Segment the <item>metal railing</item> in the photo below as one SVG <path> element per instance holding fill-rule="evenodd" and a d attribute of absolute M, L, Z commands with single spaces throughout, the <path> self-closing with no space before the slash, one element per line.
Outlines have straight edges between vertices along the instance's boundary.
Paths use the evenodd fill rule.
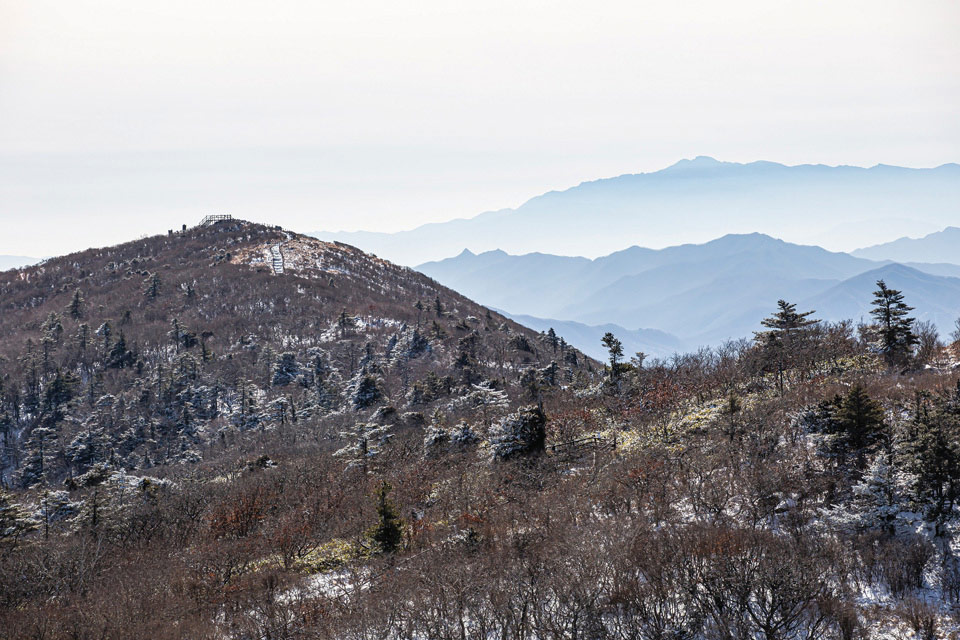
<path fill-rule="evenodd" d="M 199 224 L 199 226 L 207 226 L 222 221 L 228 221 L 233 219 L 232 215 L 219 214 L 215 215 L 208 215 L 203 218 Z"/>

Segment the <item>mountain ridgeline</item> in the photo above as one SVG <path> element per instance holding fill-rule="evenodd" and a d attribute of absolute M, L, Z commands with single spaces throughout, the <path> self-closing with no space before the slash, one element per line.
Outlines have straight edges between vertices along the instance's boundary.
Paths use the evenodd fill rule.
<path fill-rule="evenodd" d="M 907 263 L 911 262 L 932 263 L 960 263 L 960 227 L 952 226 L 940 231 L 929 234 L 921 238 L 904 237 L 893 241 L 859 249 L 852 252 L 853 256 L 877 260 L 891 260 Z"/>
<path fill-rule="evenodd" d="M 108 463 L 131 470 L 202 460 L 210 449 L 292 424 L 325 424 L 331 438 L 342 422 L 381 409 L 373 420 L 380 425 L 429 418 L 434 409 L 484 382 L 490 394 L 516 403 L 545 381 L 554 385 L 585 373 L 592 363 L 572 348 L 544 344 L 541 335 L 484 308 L 412 270 L 385 262 L 346 245 L 328 243 L 255 224 L 233 221 L 52 259 L 38 266 L 0 273 L 0 481 L 7 485 L 28 487 L 40 482 L 60 483 Z"/>
<path fill-rule="evenodd" d="M 804 308 L 816 309 L 822 319 L 863 321 L 869 313 L 871 284 L 882 278 L 908 293 L 919 319 L 931 321 L 944 333 L 949 332 L 960 313 L 960 265 L 878 262 L 812 246 L 797 245 L 755 233 L 741 235 L 731 234 L 703 244 L 689 244 L 653 250 L 635 246 L 594 260 L 541 254 L 510 255 L 500 250 L 477 255 L 465 250 L 453 258 L 418 266 L 422 272 L 478 301 L 526 320 L 532 327 L 577 322 L 580 329 L 571 332 L 570 342 L 597 358 L 603 355 L 598 338 L 613 325 L 635 346 L 649 354 L 660 356 L 747 336 L 760 328 L 759 321 L 775 299 L 795 300 Z"/>
<path fill-rule="evenodd" d="M 796 242 L 846 250 L 853 247 L 835 245 L 839 238 L 856 238 L 863 245 L 881 243 L 894 237 L 939 229 L 956 223 L 960 198 L 960 165 L 948 164 L 926 170 L 880 165 L 869 168 L 816 165 L 787 166 L 772 162 L 733 163 L 700 156 L 657 171 L 591 181 L 560 191 L 552 191 L 533 198 L 516 208 L 485 213 L 472 218 L 432 224 L 397 233 L 359 232 L 321 232 L 318 237 L 346 242 L 396 262 L 411 265 L 447 258 L 466 248 L 477 254 L 498 249 L 516 254 L 534 251 L 552 254 L 602 256 L 621 249 L 628 244 L 661 247 L 676 243 L 678 236 L 690 242 L 705 242 L 727 233 L 759 232 Z"/>

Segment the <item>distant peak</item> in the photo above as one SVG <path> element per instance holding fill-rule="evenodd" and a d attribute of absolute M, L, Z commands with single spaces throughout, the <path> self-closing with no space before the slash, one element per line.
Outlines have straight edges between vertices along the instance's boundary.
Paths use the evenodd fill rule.
<path fill-rule="evenodd" d="M 463 251 L 456 257 L 475 257 L 475 254 L 468 249 L 469 248 L 464 248 Z"/>
<path fill-rule="evenodd" d="M 726 234 L 714 240 L 707 243 L 740 243 L 763 244 L 784 244 L 783 240 L 771 236 L 760 232 L 752 232 L 750 233 L 732 233 Z"/>
<path fill-rule="evenodd" d="M 683 169 L 697 169 L 715 167 L 724 164 L 723 162 L 719 161 L 712 157 L 701 155 L 691 159 L 683 159 L 664 169 L 665 171 Z"/>

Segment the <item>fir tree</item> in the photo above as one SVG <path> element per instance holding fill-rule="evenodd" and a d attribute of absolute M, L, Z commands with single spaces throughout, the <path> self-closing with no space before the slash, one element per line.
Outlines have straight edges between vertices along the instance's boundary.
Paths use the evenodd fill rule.
<path fill-rule="evenodd" d="M 545 338 L 547 343 L 552 349 L 555 354 L 559 344 L 558 336 L 551 326 L 546 333 Z"/>
<path fill-rule="evenodd" d="M 609 374 L 610 378 L 614 380 L 618 378 L 620 373 L 620 361 L 624 354 L 622 342 L 614 336 L 611 332 L 607 332 L 601 339 L 602 344 L 607 348 L 609 356 L 610 366 L 610 370 Z"/>
<path fill-rule="evenodd" d="M 135 359 L 134 354 L 127 348 L 127 344 L 122 330 L 118 339 L 111 349 L 107 360 L 106 367 L 121 369 L 131 366 Z"/>
<path fill-rule="evenodd" d="M 954 504 L 960 494 L 960 381 L 952 396 L 938 402 L 931 408 L 925 396 L 918 394 L 914 418 L 900 447 L 900 457 L 906 468 L 915 478 L 916 499 L 930 505 L 932 516 L 939 517 L 952 512 Z"/>
<path fill-rule="evenodd" d="M 19 469 L 18 473 L 20 484 L 25 487 L 31 487 L 47 479 L 48 466 L 47 462 L 57 435 L 55 429 L 44 426 L 40 426 L 32 430 L 28 443 L 29 453 L 23 466 Z"/>
<path fill-rule="evenodd" d="M 767 361 L 772 364 L 777 377 L 777 388 L 783 394 L 785 372 L 792 368 L 803 351 L 811 329 L 819 320 L 809 318 L 814 312 L 813 310 L 800 313 L 796 311 L 796 305 L 781 299 L 777 301 L 778 311 L 773 315 L 761 321 L 762 326 L 767 327 L 767 331 L 755 333 L 755 338 Z"/>
<path fill-rule="evenodd" d="M 12 497 L 0 488 L 0 550 L 15 546 L 21 537 L 37 528 L 37 524 L 29 517 L 27 512 L 20 504 L 13 502 Z"/>
<path fill-rule="evenodd" d="M 70 303 L 67 305 L 66 310 L 69 316 L 74 320 L 78 320 L 82 317 L 84 300 L 80 289 L 76 289 Z"/>
<path fill-rule="evenodd" d="M 910 357 L 914 345 L 919 341 L 913 330 L 914 318 L 910 317 L 908 313 L 914 309 L 905 304 L 903 295 L 901 291 L 888 288 L 883 279 L 876 282 L 878 289 L 874 293 L 873 308 L 870 313 L 875 318 L 880 350 L 890 367 L 904 364 Z"/>
<path fill-rule="evenodd" d="M 391 485 L 384 481 L 377 491 L 377 510 L 378 522 L 371 532 L 371 537 L 380 552 L 385 553 L 392 553 L 399 549 L 403 539 L 403 523 L 389 495 L 392 489 Z"/>
<path fill-rule="evenodd" d="M 295 380 L 300 371 L 299 366 L 296 360 L 296 356 L 294 353 L 286 352 L 279 355 L 275 364 L 273 372 L 272 384 L 275 386 L 286 386 Z"/>
<path fill-rule="evenodd" d="M 526 456 L 543 452 L 545 448 L 547 418 L 540 406 L 528 406 L 520 409 L 501 420 L 491 441 L 495 457 L 499 459 L 505 459 L 517 456 Z"/>
<path fill-rule="evenodd" d="M 41 326 L 43 334 L 41 338 L 43 369 L 45 373 L 50 370 L 50 355 L 60 343 L 64 329 L 62 323 L 58 314 L 51 312 Z"/>
<path fill-rule="evenodd" d="M 38 407 L 40 400 L 40 365 L 38 356 L 35 345 L 31 339 L 27 339 L 25 347 L 25 354 L 19 359 L 19 363 L 24 376 L 25 390 L 25 409 L 32 410 Z"/>
<path fill-rule="evenodd" d="M 54 312 L 50 312 L 41 327 L 45 337 L 49 339 L 55 344 L 59 344 L 61 340 L 64 330 L 60 316 Z"/>
<path fill-rule="evenodd" d="M 832 434 L 832 440 L 830 448 L 841 466 L 847 466 L 852 460 L 854 468 L 861 471 L 866 463 L 867 457 L 884 436 L 884 414 L 881 406 L 872 399 L 862 386 L 854 385 L 846 396 L 836 398 L 833 403 L 834 407 L 832 419 L 829 421 L 828 432 Z"/>
<path fill-rule="evenodd" d="M 53 379 L 46 387 L 44 394 L 44 408 L 48 411 L 57 411 L 74 397 L 75 388 L 79 384 L 79 380 L 68 372 L 64 373 L 58 369 Z"/>
<path fill-rule="evenodd" d="M 180 341 L 182 332 L 178 318 L 174 317 L 171 322 L 171 329 L 167 334 L 171 341 L 175 347 L 175 352 L 179 354 L 180 346 Z"/>
<path fill-rule="evenodd" d="M 348 333 L 353 329 L 356 323 L 355 319 L 347 313 L 345 309 L 338 315 L 337 324 L 341 339 L 345 338 Z"/>
<path fill-rule="evenodd" d="M 152 300 L 156 299 L 161 294 L 161 281 L 158 273 L 154 272 L 144 282 L 144 296 L 149 299 Z"/>
<path fill-rule="evenodd" d="M 103 352 L 105 355 L 108 351 L 110 346 L 110 340 L 112 333 L 112 328 L 109 321 L 105 321 L 98 328 L 95 333 L 99 336 L 103 338 Z"/>

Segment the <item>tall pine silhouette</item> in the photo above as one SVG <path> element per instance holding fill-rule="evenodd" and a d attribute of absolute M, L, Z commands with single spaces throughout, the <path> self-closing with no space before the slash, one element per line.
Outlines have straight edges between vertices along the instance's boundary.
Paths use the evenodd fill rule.
<path fill-rule="evenodd" d="M 888 288 L 882 279 L 876 282 L 878 288 L 874 293 L 873 307 L 871 314 L 876 322 L 876 328 L 880 350 L 890 367 L 906 364 L 912 354 L 913 348 L 919 341 L 913 330 L 915 319 L 908 315 L 914 309 L 904 302 L 904 297 L 901 291 Z"/>
<path fill-rule="evenodd" d="M 785 372 L 792 368 L 803 353 L 811 328 L 820 321 L 809 318 L 815 311 L 797 312 L 795 304 L 780 299 L 777 303 L 778 311 L 773 315 L 761 321 L 762 326 L 769 328 L 767 331 L 755 333 L 755 338 L 762 350 L 766 359 L 776 373 L 778 390 L 783 393 Z"/>

